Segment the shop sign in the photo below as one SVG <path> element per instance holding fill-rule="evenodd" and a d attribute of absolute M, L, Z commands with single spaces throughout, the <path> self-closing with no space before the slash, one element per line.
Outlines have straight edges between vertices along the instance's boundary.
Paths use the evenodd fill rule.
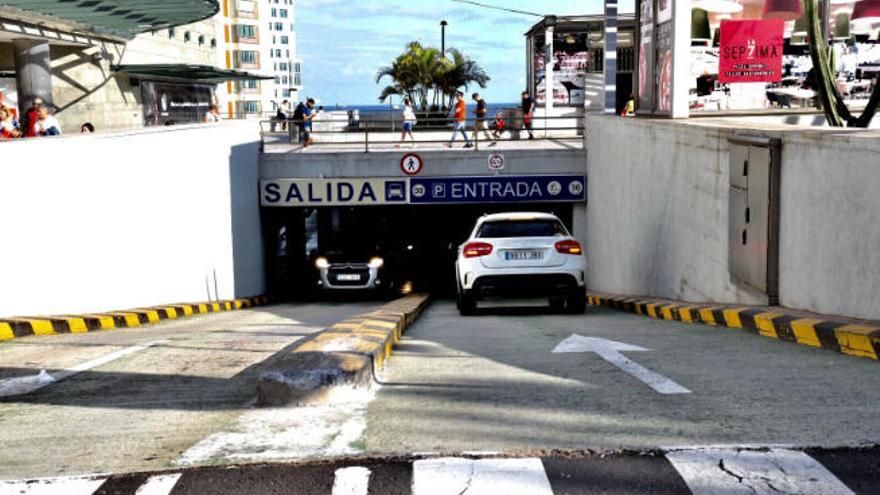
<path fill-rule="evenodd" d="M 282 179 L 261 181 L 261 206 L 277 207 L 360 206 L 396 204 L 407 204 L 407 179 L 356 179 L 340 178 L 338 179 Z"/>
<path fill-rule="evenodd" d="M 784 21 L 780 19 L 765 19 L 763 20 L 733 20 L 721 22 L 720 33 L 719 79 L 721 83 L 775 82 L 781 81 L 782 71 Z"/>

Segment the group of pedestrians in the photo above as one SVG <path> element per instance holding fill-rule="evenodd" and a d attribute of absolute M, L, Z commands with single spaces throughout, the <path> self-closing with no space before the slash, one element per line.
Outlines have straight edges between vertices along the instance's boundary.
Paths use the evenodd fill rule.
<path fill-rule="evenodd" d="M 466 129 L 467 117 L 467 103 L 464 97 L 464 93 L 459 91 L 456 95 L 456 99 L 453 109 L 453 126 L 452 135 L 446 147 L 452 148 L 459 134 L 463 137 L 465 143 L 464 148 L 474 147 L 470 140 L 476 141 L 481 135 L 490 142 L 489 147 L 495 146 L 507 130 L 503 112 L 499 112 L 495 115 L 490 129 L 488 102 L 478 93 L 473 93 L 472 98 L 475 103 L 473 113 L 475 122 L 472 137 L 468 136 Z M 412 132 L 417 120 L 411 98 L 405 97 L 403 105 L 403 126 L 399 142 L 396 147 L 401 147 L 409 137 L 413 147 L 415 147 L 415 139 Z M 522 93 L 521 108 L 523 115 L 521 129 L 528 131 L 529 139 L 534 139 L 532 124 L 536 103 L 527 90 Z"/>
<path fill-rule="evenodd" d="M 52 114 L 51 110 L 40 97 L 33 97 L 32 104 L 21 120 L 17 118 L 15 109 L 0 104 L 0 140 L 6 140 L 47 136 L 61 136 L 61 127 L 58 121 Z"/>

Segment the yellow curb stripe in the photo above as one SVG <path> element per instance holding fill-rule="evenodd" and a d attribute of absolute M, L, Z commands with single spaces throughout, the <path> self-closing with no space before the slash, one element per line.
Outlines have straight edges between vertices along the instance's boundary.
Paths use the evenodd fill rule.
<path fill-rule="evenodd" d="M 717 326 L 714 316 L 713 312 L 713 308 L 700 308 L 698 312 L 702 321 L 706 324 L 712 326 Z"/>
<path fill-rule="evenodd" d="M 685 323 L 694 323 L 694 312 L 696 308 L 693 306 L 683 307 L 678 309 L 680 320 Z"/>
<path fill-rule="evenodd" d="M 748 308 L 736 308 L 734 309 L 726 309 L 722 312 L 727 326 L 733 328 L 743 328 L 740 313 Z"/>
<path fill-rule="evenodd" d="M 659 317 L 656 311 L 658 305 L 654 303 L 649 303 L 651 304 L 647 304 L 647 312 L 648 316 L 655 319 Z"/>
<path fill-rule="evenodd" d="M 4 322 L 0 322 L 0 341 L 7 340 L 15 338 L 15 336 L 12 328 L 9 324 Z"/>
<path fill-rule="evenodd" d="M 19 318 L 21 319 L 15 319 L 15 321 L 25 322 L 30 325 L 34 335 L 40 336 L 51 335 L 55 335 L 56 332 L 51 321 L 39 319 Z"/>
<path fill-rule="evenodd" d="M 58 317 L 55 319 L 61 320 L 67 322 L 71 334 L 72 333 L 87 333 L 89 330 L 86 322 L 83 318 L 79 317 Z"/>
<path fill-rule="evenodd" d="M 872 344 L 870 336 L 864 334 L 868 327 L 853 325 L 846 325 L 835 330 L 835 335 L 840 347 L 841 352 L 849 355 L 869 358 L 877 360 L 878 356 Z"/>
<path fill-rule="evenodd" d="M 172 307 L 168 306 L 165 306 L 158 308 L 162 310 L 166 313 L 168 319 L 175 319 L 179 318 L 177 308 Z"/>
<path fill-rule="evenodd" d="M 766 312 L 768 313 L 762 313 L 755 315 L 755 323 L 759 334 L 763 336 L 778 339 L 779 337 L 773 321 L 773 319 L 783 316 L 778 313 Z"/>
<path fill-rule="evenodd" d="M 208 311 L 208 305 L 206 304 L 197 304 L 197 306 L 199 309 L 199 313 L 202 314 L 207 313 Z"/>
<path fill-rule="evenodd" d="M 821 341 L 819 339 L 816 332 L 815 325 L 821 322 L 821 320 L 813 319 L 799 319 L 791 322 L 790 325 L 795 336 L 796 340 L 799 344 L 815 347 L 822 347 Z"/>
<path fill-rule="evenodd" d="M 675 306 L 676 305 L 669 305 L 661 308 L 661 314 L 663 318 L 663 319 L 667 320 L 674 321 L 674 317 L 672 311 Z"/>

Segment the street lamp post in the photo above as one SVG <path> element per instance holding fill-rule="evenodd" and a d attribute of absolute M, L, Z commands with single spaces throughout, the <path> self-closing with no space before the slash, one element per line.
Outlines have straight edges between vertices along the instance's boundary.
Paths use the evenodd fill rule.
<path fill-rule="evenodd" d="M 448 25 L 447 21 L 443 20 L 442 19 L 440 23 L 441 29 L 441 52 L 443 57 L 445 58 L 445 50 L 446 52 L 445 43 L 445 36 L 446 26 Z"/>

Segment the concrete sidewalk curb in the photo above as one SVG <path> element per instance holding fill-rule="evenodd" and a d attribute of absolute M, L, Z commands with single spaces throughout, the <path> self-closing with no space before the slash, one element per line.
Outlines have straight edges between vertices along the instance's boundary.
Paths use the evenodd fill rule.
<path fill-rule="evenodd" d="M 84 333 L 95 331 L 137 327 L 149 325 L 165 320 L 171 320 L 200 314 L 231 311 L 268 304 L 272 299 L 267 296 L 257 296 L 248 298 L 202 303 L 171 304 L 153 307 L 91 314 L 33 317 L 0 318 L 0 341 L 23 337 L 51 335 L 67 333 Z"/>
<path fill-rule="evenodd" d="M 880 355 L 880 324 L 855 324 L 831 317 L 818 317 L 814 318 L 793 314 L 785 308 L 749 307 L 716 304 L 712 305 L 688 303 L 637 297 L 590 293 L 587 302 L 594 306 L 605 306 L 658 319 L 750 330 L 758 335 L 834 351 L 849 355 L 877 360 Z"/>
<path fill-rule="evenodd" d="M 348 319 L 309 337 L 275 360 L 260 377 L 257 384 L 259 406 L 276 406 L 314 404 L 330 401 L 332 392 L 340 387 L 369 388 L 375 380 L 375 374 L 384 364 L 407 328 L 415 322 L 429 301 L 428 294 L 413 294 L 397 300 L 383 306 L 377 310 Z"/>

